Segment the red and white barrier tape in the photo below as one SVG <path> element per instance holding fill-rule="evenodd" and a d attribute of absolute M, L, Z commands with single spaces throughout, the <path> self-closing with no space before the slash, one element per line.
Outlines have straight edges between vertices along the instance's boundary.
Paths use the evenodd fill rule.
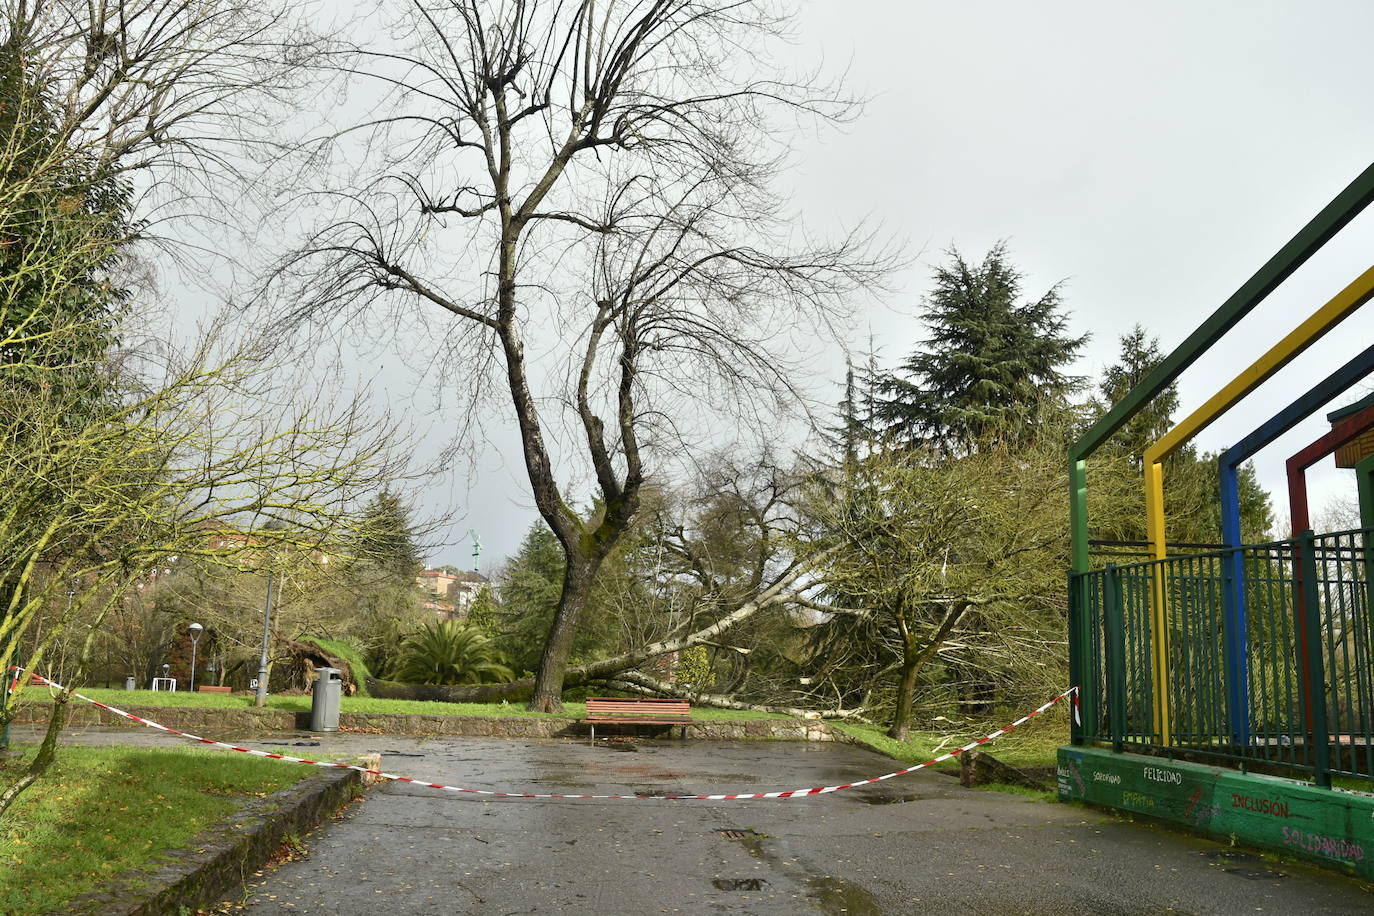
<path fill-rule="evenodd" d="M 459 787 L 423 781 L 348 764 L 319 761 L 236 746 L 173 729 L 99 702 L 74 691 L 71 695 L 114 714 L 152 728 L 211 746 L 256 756 L 326 768 L 350 769 L 379 778 L 457 793 L 497 797 L 539 799 L 655 800 L 663 801 L 784 799 L 816 796 L 873 784 L 911 773 L 954 758 L 994 740 L 1043 713 L 1068 696 L 1077 694 L 1079 688 L 1072 687 L 1025 716 L 969 744 L 928 761 L 887 774 L 841 785 L 758 793 L 714 794 L 650 795 L 539 793 L 511 792 Z M 32 681 L 61 690 L 65 687 L 32 673 Z"/>

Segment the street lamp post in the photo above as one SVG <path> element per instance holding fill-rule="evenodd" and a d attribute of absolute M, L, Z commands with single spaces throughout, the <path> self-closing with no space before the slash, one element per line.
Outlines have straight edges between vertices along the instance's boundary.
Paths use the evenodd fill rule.
<path fill-rule="evenodd" d="M 189 691 L 194 693 L 196 688 L 195 684 L 195 680 L 197 653 L 197 646 L 203 627 L 199 622 L 193 622 L 188 626 L 192 643 L 192 656 L 190 670 L 189 687 Z"/>
<path fill-rule="evenodd" d="M 273 583 L 272 572 L 268 572 L 267 589 L 264 617 L 264 623 L 260 659 L 255 700 L 255 706 L 260 708 L 265 706 L 267 694 L 267 682 L 268 646 L 270 630 L 270 618 L 272 605 Z"/>

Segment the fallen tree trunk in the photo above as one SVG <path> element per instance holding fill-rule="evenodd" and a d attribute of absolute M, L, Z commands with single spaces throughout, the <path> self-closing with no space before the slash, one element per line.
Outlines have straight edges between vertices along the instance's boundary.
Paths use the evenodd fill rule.
<path fill-rule="evenodd" d="M 997 760 L 990 754 L 980 751 L 971 751 L 960 756 L 960 778 L 962 786 L 969 787 L 991 783 L 996 783 L 1031 788 L 1044 791 L 1049 788 L 1045 781 L 1014 767 Z"/>
<path fill-rule="evenodd" d="M 720 634 L 764 609 L 792 603 L 799 595 L 785 591 L 821 558 L 822 554 L 807 563 L 794 566 L 756 596 L 709 626 L 689 634 L 664 640 L 621 655 L 566 669 L 563 684 L 564 689 L 605 681 L 642 665 L 651 659 L 715 640 Z M 461 686 L 430 686 L 406 685 L 369 678 L 365 681 L 369 692 L 375 697 L 399 699 L 426 699 L 445 702 L 490 702 L 527 700 L 532 695 L 535 681 L 531 678 L 500 684 Z"/>
<path fill-rule="evenodd" d="M 503 700 L 511 702 L 525 701 L 532 695 L 534 680 L 530 678 L 504 684 L 449 686 L 413 685 L 367 677 L 365 681 L 369 694 L 374 698 L 450 702 L 495 703 Z"/>
<path fill-rule="evenodd" d="M 619 674 L 616 679 L 607 681 L 608 686 L 625 691 L 687 699 L 697 705 L 720 708 L 778 714 L 805 719 L 843 719 L 868 722 L 863 716 L 865 709 L 810 710 L 794 707 L 746 703 L 725 695 L 702 693 L 659 680 L 637 671 L 627 671 Z"/>

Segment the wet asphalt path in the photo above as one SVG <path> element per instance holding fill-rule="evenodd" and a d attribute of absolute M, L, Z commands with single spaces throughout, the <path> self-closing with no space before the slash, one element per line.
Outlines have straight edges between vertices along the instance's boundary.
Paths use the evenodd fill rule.
<path fill-rule="evenodd" d="M 1220 845 L 1164 830 L 1122 822 L 1087 809 L 965 789 L 947 775 L 917 773 L 871 787 L 807 799 L 707 802 L 481 799 L 396 784 L 378 788 L 308 839 L 309 857 L 286 865 L 252 888 L 251 913 L 428 914 L 814 913 L 901 914 L 946 909 L 975 914 L 1280 913 L 1374 913 L 1374 892 L 1362 884 L 1300 866 L 1278 865 L 1253 857 L 1234 857 Z M 407 741 L 372 739 L 389 771 L 467 786 L 544 792 L 621 793 L 741 792 L 836 784 L 891 771 L 891 760 L 861 749 L 833 744 L 650 742 L 589 746 L 585 742 Z"/>
<path fill-rule="evenodd" d="M 1089 809 L 963 788 L 948 776 L 921 772 L 870 787 L 811 798 L 739 802 L 522 800 L 472 797 L 392 783 L 375 788 L 303 840 L 309 854 L 250 881 L 250 916 L 274 914 L 478 914 L 803 913 L 898 914 L 950 911 L 972 914 L 1114 914 L 1167 913 L 1366 914 L 1374 912 L 1374 888 L 1301 865 L 1267 861 L 1171 830 L 1121 821 Z M 835 744 L 662 742 L 600 743 L 334 735 L 260 738 L 247 744 L 301 756 L 332 751 L 382 752 L 384 770 L 438 782 L 519 791 L 610 793 L 744 792 L 842 783 L 895 770 L 891 760 L 862 749 Z M 318 739 L 322 747 L 284 748 L 267 742 Z M 92 731 L 74 741 L 108 740 Z M 150 744 L 173 740 L 141 732 Z"/>

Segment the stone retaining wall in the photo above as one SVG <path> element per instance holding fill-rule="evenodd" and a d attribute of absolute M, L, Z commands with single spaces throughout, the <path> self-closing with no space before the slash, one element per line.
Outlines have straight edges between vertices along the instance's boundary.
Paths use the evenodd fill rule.
<path fill-rule="evenodd" d="M 427 736 L 533 738 L 586 737 L 588 727 L 576 718 L 548 717 L 457 716 L 406 714 L 340 713 L 340 730 L 377 731 L 389 734 Z M 247 708 L 242 709 L 130 706 L 123 710 L 175 729 L 197 733 L 205 731 L 228 731 L 246 735 L 266 732 L 309 730 L 310 712 Z M 686 729 L 688 738 L 722 741 L 745 740 L 845 741 L 849 739 L 819 720 L 778 719 L 692 723 Z M 68 706 L 68 727 L 97 726 L 146 727 L 76 700 Z M 19 723 L 46 724 L 51 703 L 26 704 L 14 721 Z M 652 734 L 648 726 L 601 726 L 598 730 L 604 733 Z"/>

